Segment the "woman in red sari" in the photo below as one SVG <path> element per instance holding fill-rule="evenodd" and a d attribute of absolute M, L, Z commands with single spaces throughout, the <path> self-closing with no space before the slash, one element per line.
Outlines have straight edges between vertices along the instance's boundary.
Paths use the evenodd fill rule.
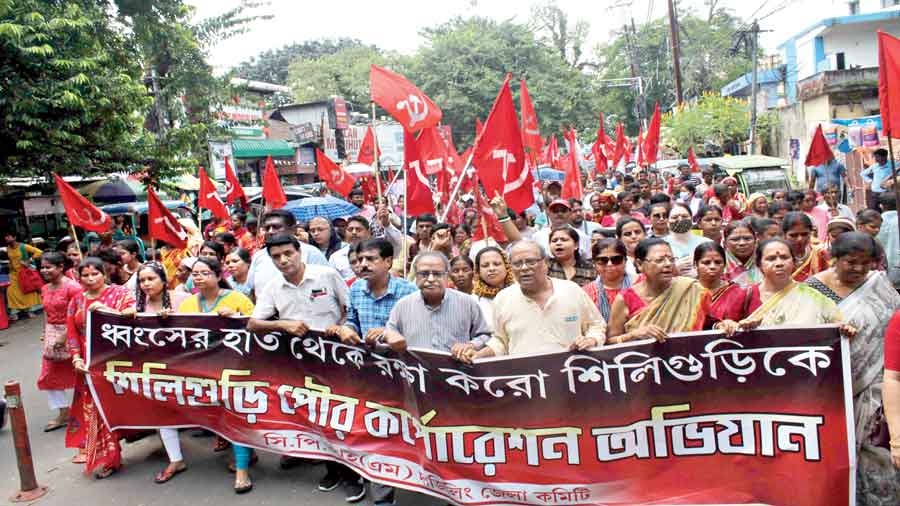
<path fill-rule="evenodd" d="M 66 447 L 81 449 L 80 454 L 73 462 L 85 462 L 87 474 L 97 472 L 96 477 L 101 480 L 115 473 L 121 465 L 121 452 L 118 433 L 109 431 L 101 419 L 89 391 L 84 375 L 88 373 L 85 357 L 86 347 L 86 319 L 88 311 L 99 310 L 118 313 L 135 305 L 134 295 L 123 286 L 106 284 L 103 261 L 95 257 L 87 257 L 78 267 L 78 273 L 84 292 L 75 297 L 69 304 L 67 318 L 68 345 L 76 375 L 75 392 L 66 437 Z"/>
<path fill-rule="evenodd" d="M 698 281 L 710 294 L 710 304 L 707 316 L 706 328 L 712 327 L 714 323 L 728 320 L 739 322 L 747 316 L 749 299 L 748 290 L 731 281 L 727 281 L 723 279 L 726 262 L 726 254 L 722 246 L 714 242 L 705 242 L 696 248 L 694 254 L 694 263 L 698 273 Z"/>
<path fill-rule="evenodd" d="M 795 269 L 792 275 L 793 280 L 797 282 L 803 282 L 809 277 L 829 268 L 829 255 L 827 249 L 821 246 L 811 244 L 811 238 L 813 231 L 813 224 L 809 216 L 800 211 L 793 211 L 786 214 L 782 223 L 782 228 L 785 240 L 790 244 L 794 260 Z"/>

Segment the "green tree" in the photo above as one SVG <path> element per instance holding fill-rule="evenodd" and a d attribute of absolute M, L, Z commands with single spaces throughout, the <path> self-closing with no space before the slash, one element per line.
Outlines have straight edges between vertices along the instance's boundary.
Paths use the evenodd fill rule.
<path fill-rule="evenodd" d="M 695 102 L 686 106 L 675 113 L 666 113 L 662 119 L 663 135 L 663 143 L 674 148 L 680 153 L 685 154 L 689 146 L 694 146 L 696 151 L 705 151 L 709 144 L 721 148 L 747 140 L 749 133 L 749 107 L 746 101 L 723 96 L 713 93 L 707 93 Z"/>
<path fill-rule="evenodd" d="M 349 38 L 313 40 L 290 44 L 277 49 L 265 51 L 239 64 L 232 69 L 232 73 L 238 77 L 283 85 L 288 85 L 289 77 L 289 66 L 295 60 L 300 58 L 315 59 L 330 55 L 347 48 L 366 46 L 360 40 Z"/>
<path fill-rule="evenodd" d="M 731 55 L 728 51 L 741 21 L 721 8 L 712 5 L 706 17 L 700 17 L 690 9 L 681 12 L 679 17 L 680 29 L 681 68 L 685 100 L 697 98 L 706 92 L 719 92 L 722 86 L 750 70 L 751 60 L 744 54 Z M 644 102 L 642 110 L 648 115 L 657 101 L 663 110 L 671 108 L 675 100 L 672 59 L 670 50 L 668 20 L 661 18 L 637 27 L 635 34 L 626 26 L 609 42 L 598 46 L 595 52 L 601 69 L 597 76 L 600 80 L 631 77 L 632 62 L 637 74 L 644 79 Z M 603 111 L 623 122 L 629 134 L 635 135 L 638 129 L 637 110 L 641 105 L 636 102 L 637 89 L 616 88 L 606 90 L 601 100 Z"/>
<path fill-rule="evenodd" d="M 529 27 L 508 21 L 498 22 L 489 19 L 473 17 L 467 19 L 457 18 L 437 27 L 422 31 L 427 41 L 409 64 L 406 75 L 441 107 L 444 113 L 444 123 L 452 126 L 457 145 L 469 144 L 473 139 L 475 118 L 485 119 L 507 72 L 513 75 L 513 91 L 518 101 L 519 79 L 525 79 L 538 116 L 542 135 L 561 132 L 564 127 L 572 126 L 584 133 L 596 131 L 597 95 L 589 77 L 565 61 L 557 50 L 539 41 Z"/>
<path fill-rule="evenodd" d="M 123 35 L 112 28 L 107 10 L 96 2 L 76 1 L 0 0 L 0 115 L 4 124 L 0 131 L 0 162 L 4 169 L 0 177 L 47 175 L 51 170 L 64 174 L 89 174 L 128 170 L 139 160 L 140 153 L 135 152 L 133 142 L 141 136 L 141 117 L 134 112 L 146 109 L 150 102 L 140 80 L 141 70 L 133 49 Z"/>
<path fill-rule="evenodd" d="M 228 85 L 225 77 L 215 77 L 206 59 L 208 49 L 220 41 L 245 31 L 250 23 L 272 17 L 254 12 L 262 3 L 244 0 L 236 7 L 218 16 L 195 23 L 190 22 L 194 10 L 181 0 L 158 0 L 150 3 L 140 0 L 116 0 L 119 23 L 128 27 L 143 73 L 144 80 L 153 98 L 153 105 L 143 111 L 147 133 L 136 142 L 136 148 L 144 153 L 144 172 L 148 180 L 160 180 L 188 171 L 193 171 L 208 158 L 208 139 L 224 133 L 217 121 L 217 113 L 222 104 L 230 100 L 234 92 Z"/>
<path fill-rule="evenodd" d="M 384 65 L 391 56 L 386 56 L 373 46 L 358 45 L 343 48 L 333 53 L 318 57 L 302 57 L 294 60 L 290 65 L 288 81 L 297 102 L 307 102 L 324 100 L 334 95 L 342 96 L 355 107 L 366 110 L 370 102 L 369 81 L 370 64 Z"/>
<path fill-rule="evenodd" d="M 576 20 L 574 26 L 570 26 L 570 20 L 568 14 L 558 6 L 555 0 L 551 0 L 543 4 L 533 6 L 531 10 L 530 27 L 541 38 L 542 42 L 548 44 L 558 52 L 561 58 L 574 67 L 581 69 L 590 64 L 582 60 L 583 47 L 590 30 L 590 24 L 584 20 Z"/>

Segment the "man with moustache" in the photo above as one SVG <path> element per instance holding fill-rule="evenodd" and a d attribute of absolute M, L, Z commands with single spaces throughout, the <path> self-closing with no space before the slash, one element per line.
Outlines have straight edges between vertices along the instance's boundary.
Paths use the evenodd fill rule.
<path fill-rule="evenodd" d="M 248 281 L 254 288 L 254 294 L 258 300 L 263 289 L 270 280 L 280 275 L 266 248 L 262 248 L 253 255 L 248 274 Z M 296 227 L 296 219 L 290 212 L 282 209 L 277 209 L 265 213 L 261 219 L 265 242 L 269 240 L 276 235 L 293 232 Z M 301 255 L 304 263 L 328 266 L 328 261 L 318 248 L 301 242 Z"/>
<path fill-rule="evenodd" d="M 345 231 L 345 236 L 347 244 L 330 256 L 329 262 L 341 275 L 346 280 L 356 277 L 349 262 L 350 251 L 358 244 L 362 241 L 370 238 L 371 234 L 369 221 L 364 217 L 357 215 L 348 219 Z"/>

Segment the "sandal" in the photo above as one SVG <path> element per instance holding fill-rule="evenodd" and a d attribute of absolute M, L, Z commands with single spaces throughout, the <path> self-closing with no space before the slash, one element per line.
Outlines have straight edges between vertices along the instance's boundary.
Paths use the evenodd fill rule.
<path fill-rule="evenodd" d="M 258 463 L 259 458 L 255 450 L 251 455 L 251 457 L 249 462 L 249 466 L 252 466 Z M 236 473 L 236 464 L 233 459 L 229 460 L 228 469 L 230 473 Z"/>
<path fill-rule="evenodd" d="M 59 429 L 67 426 L 67 422 L 51 421 L 44 427 L 43 432 L 47 433 L 50 432 L 55 431 Z"/>
<path fill-rule="evenodd" d="M 253 482 L 248 478 L 248 482 L 238 484 L 238 483 L 235 484 L 234 489 L 235 494 L 245 494 L 249 492 L 253 489 Z"/>
<path fill-rule="evenodd" d="M 118 468 L 105 468 L 94 476 L 98 480 L 102 480 L 108 478 L 114 474 L 118 472 Z"/>
<path fill-rule="evenodd" d="M 176 476 L 181 473 L 187 470 L 187 466 L 182 464 L 182 467 L 178 468 L 173 471 L 168 467 L 166 468 L 155 476 L 155 483 L 159 484 L 163 484 L 169 481 Z"/>
<path fill-rule="evenodd" d="M 70 460 L 74 464 L 83 464 L 87 462 L 87 458 L 86 454 L 80 453 L 79 453 Z"/>
<path fill-rule="evenodd" d="M 213 452 L 221 452 L 226 450 L 231 447 L 231 443 L 227 440 L 223 438 L 216 436 L 215 442 L 213 448 Z"/>

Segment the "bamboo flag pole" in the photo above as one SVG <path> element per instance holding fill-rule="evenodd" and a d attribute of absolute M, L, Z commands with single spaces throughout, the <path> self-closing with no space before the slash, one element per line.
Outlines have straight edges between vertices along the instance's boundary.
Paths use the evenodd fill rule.
<path fill-rule="evenodd" d="M 372 111 L 372 125 L 371 127 L 373 136 L 374 152 L 374 163 L 377 191 L 378 205 L 380 205 L 382 198 L 382 189 L 380 173 L 380 152 L 378 146 L 378 141 L 375 126 L 376 115 L 375 104 L 373 101 L 371 105 Z"/>
<path fill-rule="evenodd" d="M 81 247 L 76 230 L 76 227 L 72 224 L 70 222 L 70 227 L 74 241 L 78 249 L 80 256 L 84 257 L 84 254 L 81 248 Z"/>

